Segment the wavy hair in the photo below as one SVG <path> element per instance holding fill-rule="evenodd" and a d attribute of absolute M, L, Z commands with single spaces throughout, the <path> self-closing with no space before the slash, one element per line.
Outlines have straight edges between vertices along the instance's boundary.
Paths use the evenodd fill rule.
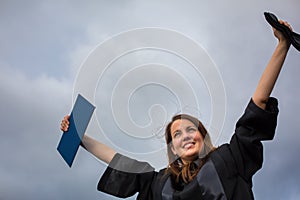
<path fill-rule="evenodd" d="M 194 117 L 186 114 L 177 114 L 179 115 L 175 115 L 166 127 L 165 132 L 165 138 L 167 145 L 167 149 L 168 161 L 169 163 L 167 168 L 166 173 L 170 172 L 176 183 L 177 183 L 181 180 L 186 183 L 187 183 L 191 182 L 198 173 L 203 165 L 206 161 L 210 153 L 215 149 L 212 144 L 210 137 L 206 129 L 202 123 L 201 121 Z M 179 157 L 172 152 L 172 142 L 171 127 L 174 121 L 179 120 L 182 119 L 188 120 L 194 124 L 197 128 L 203 138 L 204 144 L 202 151 L 203 152 L 199 152 L 200 158 L 199 156 L 200 162 L 200 164 L 196 167 L 194 166 L 192 162 L 184 164 L 183 163 L 180 157 Z"/>

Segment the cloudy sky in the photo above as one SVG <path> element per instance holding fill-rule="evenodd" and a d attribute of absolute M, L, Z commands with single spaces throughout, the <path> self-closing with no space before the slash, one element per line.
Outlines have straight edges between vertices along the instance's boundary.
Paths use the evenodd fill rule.
<path fill-rule="evenodd" d="M 58 199 L 118 199 L 96 191 L 96 185 L 106 166 L 81 148 L 71 169 L 66 165 L 56 150 L 61 134 L 59 127 L 61 119 L 70 112 L 74 98 L 78 92 L 84 93 L 97 108 L 87 132 L 90 135 L 112 146 L 117 150 L 148 161 L 158 169 L 165 165 L 165 156 L 157 158 L 156 154 L 161 154 L 164 150 L 160 131 L 166 119 L 176 112 L 185 111 L 196 115 L 203 120 L 213 134 L 215 146 L 229 141 L 236 121 L 241 115 L 255 88 L 258 80 L 276 45 L 276 41 L 270 27 L 264 19 L 263 12 L 270 11 L 291 23 L 295 31 L 300 32 L 300 4 L 299 0 L 241 1 L 235 0 L 221 1 L 190 1 L 168 0 L 141 1 L 133 0 L 99 1 L 34 1 L 0 0 L 0 90 L 1 94 L 0 115 L 0 199 L 7 200 Z M 279 99 L 280 113 L 276 136 L 273 141 L 264 143 L 265 157 L 263 168 L 254 176 L 254 194 L 256 199 L 266 200 L 283 199 L 292 200 L 300 198 L 299 141 L 300 121 L 296 114 L 300 109 L 297 105 L 300 99 L 298 84 L 300 54 L 292 47 L 286 60 L 285 65 L 272 95 Z M 193 69 L 193 56 L 205 60 L 198 76 Z M 115 60 L 108 65 L 101 62 L 110 56 L 115 56 Z M 174 53 L 171 45 L 190 50 Z M 89 61 L 97 67 L 92 69 L 84 69 Z M 145 48 L 141 42 L 149 41 L 153 48 Z M 130 113 L 131 125 L 127 123 L 126 113 Z M 168 35 L 160 38 L 150 33 L 157 33 Z M 97 84 L 91 85 L 89 78 L 94 78 Z M 155 131 L 141 134 L 139 130 Z M 127 45 L 136 45 L 134 51 Z M 99 74 L 103 68 L 107 67 L 105 73 Z M 90 60 L 93 55 L 99 60 Z M 120 50 L 129 52 L 122 54 Z M 111 46 L 104 46 L 110 42 Z M 146 31 L 141 33 L 136 30 Z"/>

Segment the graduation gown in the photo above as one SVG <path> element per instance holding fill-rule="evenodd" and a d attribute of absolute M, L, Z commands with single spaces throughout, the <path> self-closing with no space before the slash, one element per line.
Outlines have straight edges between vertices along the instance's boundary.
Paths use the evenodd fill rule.
<path fill-rule="evenodd" d="M 264 110 L 255 105 L 251 99 L 243 114 L 236 124 L 235 131 L 229 143 L 221 145 L 212 153 L 195 178 L 190 183 L 186 184 L 180 189 L 173 187 L 170 174 L 165 173 L 166 168 L 156 172 L 153 167 L 146 162 L 138 161 L 119 154 L 115 155 L 98 183 L 98 190 L 118 197 L 125 198 L 138 193 L 137 199 L 140 200 L 201 200 L 250 200 L 254 199 L 252 191 L 252 176 L 262 167 L 263 157 L 263 147 L 261 141 L 273 139 L 277 122 L 278 110 L 278 106 L 277 99 L 270 97 L 266 109 Z"/>

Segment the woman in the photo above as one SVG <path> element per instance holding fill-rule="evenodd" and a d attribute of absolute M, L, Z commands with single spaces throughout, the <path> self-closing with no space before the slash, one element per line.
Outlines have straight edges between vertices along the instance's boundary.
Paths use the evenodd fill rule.
<path fill-rule="evenodd" d="M 100 180 L 98 184 L 98 190 L 111 194 L 118 197 L 128 197 L 133 195 L 138 192 L 137 199 L 146 200 L 196 199 L 223 200 L 243 200 L 254 199 L 252 191 L 252 176 L 261 168 L 263 159 L 262 152 L 262 140 L 271 140 L 274 136 L 277 120 L 278 111 L 276 99 L 270 96 L 285 59 L 290 46 L 290 42 L 282 33 L 275 29 L 273 29 L 275 37 L 278 39 L 278 44 L 243 115 L 237 122 L 235 132 L 229 144 L 225 144 L 217 148 L 213 147 L 208 134 L 205 128 L 199 120 L 191 116 L 183 114 L 174 116 L 171 122 L 167 125 L 165 134 L 168 152 L 169 164 L 167 168 L 157 172 L 147 163 L 135 160 L 115 152 L 113 149 L 85 135 L 82 142 L 85 149 L 109 165 Z M 61 126 L 61 130 L 67 131 L 69 122 L 69 115 L 62 120 Z M 291 28 L 288 23 L 280 20 L 279 22 Z"/>

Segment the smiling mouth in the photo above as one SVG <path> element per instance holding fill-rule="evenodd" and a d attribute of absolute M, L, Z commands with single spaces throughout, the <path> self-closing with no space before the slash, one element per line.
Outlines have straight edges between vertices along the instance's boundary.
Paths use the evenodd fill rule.
<path fill-rule="evenodd" d="M 188 149 L 192 147 L 194 144 L 195 146 L 195 142 L 187 142 L 189 143 L 185 143 L 183 146 L 183 148 Z"/>

